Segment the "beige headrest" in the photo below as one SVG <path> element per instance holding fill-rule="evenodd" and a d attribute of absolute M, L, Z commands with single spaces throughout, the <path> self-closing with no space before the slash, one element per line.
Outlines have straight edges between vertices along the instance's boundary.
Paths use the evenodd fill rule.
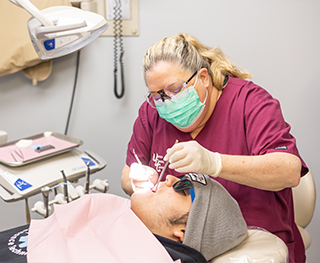
<path fill-rule="evenodd" d="M 250 262 L 266 262 L 283 263 L 287 262 L 288 256 L 288 250 L 286 244 L 279 238 L 275 235 L 265 230 L 261 229 L 249 229 L 248 234 L 246 238 L 240 245 L 229 251 L 213 259 L 210 263 L 222 263 L 229 262 L 227 263 Z"/>

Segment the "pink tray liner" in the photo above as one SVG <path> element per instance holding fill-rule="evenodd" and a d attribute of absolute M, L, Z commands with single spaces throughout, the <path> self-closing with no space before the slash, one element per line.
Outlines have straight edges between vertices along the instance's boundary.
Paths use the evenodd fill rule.
<path fill-rule="evenodd" d="M 54 149 L 49 149 L 39 153 L 35 151 L 35 149 L 30 146 L 26 148 L 17 147 L 16 144 L 3 147 L 0 147 L 0 160 L 7 162 L 25 162 L 29 160 L 57 152 L 70 148 L 77 146 L 77 144 L 66 141 L 53 136 L 46 137 L 42 137 L 32 140 L 32 145 L 37 145 L 41 144 L 42 146 L 51 145 L 55 147 Z M 16 159 L 16 161 L 12 156 L 13 154 Z M 21 158 L 21 153 L 24 158 Z"/>

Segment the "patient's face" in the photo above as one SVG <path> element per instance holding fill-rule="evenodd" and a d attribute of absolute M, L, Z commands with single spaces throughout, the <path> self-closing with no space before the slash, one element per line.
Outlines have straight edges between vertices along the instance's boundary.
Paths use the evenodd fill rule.
<path fill-rule="evenodd" d="M 189 191 L 180 192 L 176 192 L 172 187 L 175 182 L 179 180 L 178 178 L 168 175 L 165 182 L 160 183 L 157 193 L 153 193 L 150 189 L 146 189 L 135 192 L 131 197 L 131 207 L 134 212 L 147 227 L 151 232 L 168 238 L 175 239 L 172 235 L 172 226 L 169 222 L 175 222 L 184 215 L 189 213 L 191 206 L 191 199 Z"/>

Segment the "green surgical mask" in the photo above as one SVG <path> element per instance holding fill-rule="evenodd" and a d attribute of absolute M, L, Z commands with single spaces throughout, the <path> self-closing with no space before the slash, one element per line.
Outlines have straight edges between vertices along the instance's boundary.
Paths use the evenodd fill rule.
<path fill-rule="evenodd" d="M 157 102 L 156 105 L 157 110 L 161 118 L 162 118 L 174 125 L 180 128 L 188 128 L 194 124 L 198 119 L 203 111 L 208 93 L 204 102 L 204 103 L 201 102 L 197 93 L 193 86 L 190 87 L 174 96 L 170 99 L 167 99 L 163 102 Z"/>

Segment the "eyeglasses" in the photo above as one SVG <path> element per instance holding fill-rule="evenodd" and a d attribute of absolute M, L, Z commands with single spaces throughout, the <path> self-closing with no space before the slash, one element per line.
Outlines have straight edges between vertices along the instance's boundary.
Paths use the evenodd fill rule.
<path fill-rule="evenodd" d="M 174 84 L 156 92 L 150 92 L 146 97 L 147 102 L 148 102 L 151 107 L 156 108 L 156 104 L 158 104 L 165 101 L 166 99 L 170 99 L 181 91 L 182 89 L 187 88 L 187 84 L 195 77 L 198 71 L 196 71 L 186 82 L 184 81 L 180 81 Z"/>
<path fill-rule="evenodd" d="M 189 180 L 187 176 L 182 176 L 180 180 L 174 183 L 172 187 L 177 192 L 183 192 L 185 194 L 184 190 L 190 190 L 191 200 L 193 202 L 195 195 L 192 182 Z"/>

